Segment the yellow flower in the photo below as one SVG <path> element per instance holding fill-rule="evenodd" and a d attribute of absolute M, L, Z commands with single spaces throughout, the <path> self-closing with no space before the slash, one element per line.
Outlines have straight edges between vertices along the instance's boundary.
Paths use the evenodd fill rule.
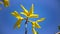
<path fill-rule="evenodd" d="M 37 28 L 41 28 L 39 24 L 36 22 L 32 22 L 32 27 L 35 28 L 36 27 Z"/>
<path fill-rule="evenodd" d="M 45 18 L 41 18 L 41 19 L 34 21 L 28 20 L 32 23 L 32 27 L 35 28 L 36 27 L 37 28 L 41 28 L 41 26 L 37 23 L 40 22 L 41 22 L 45 20 Z"/>
<path fill-rule="evenodd" d="M 7 7 L 9 6 L 9 0 L 3 0 L 4 6 Z"/>
<path fill-rule="evenodd" d="M 15 12 L 10 13 L 18 19 L 15 25 L 14 26 L 15 29 L 17 27 L 20 28 L 20 25 L 22 21 L 24 18 L 20 16 L 20 13 L 19 15 L 17 11 L 13 11 Z"/>
<path fill-rule="evenodd" d="M 31 9 L 30 7 L 30 12 L 28 12 L 28 10 L 23 7 L 25 6 L 21 5 L 21 6 L 24 12 L 22 12 L 20 13 L 26 16 L 26 17 L 33 18 L 38 18 L 38 14 L 34 14 L 34 7 L 33 3 Z"/>
<path fill-rule="evenodd" d="M 33 34 L 38 34 L 38 33 L 33 27 L 32 30 Z"/>

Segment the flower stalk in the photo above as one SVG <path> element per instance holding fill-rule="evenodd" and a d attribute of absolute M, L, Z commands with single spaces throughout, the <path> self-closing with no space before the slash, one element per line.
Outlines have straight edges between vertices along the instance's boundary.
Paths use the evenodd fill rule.
<path fill-rule="evenodd" d="M 25 34 L 27 34 L 27 27 L 28 21 L 28 17 L 26 18 L 25 27 Z"/>

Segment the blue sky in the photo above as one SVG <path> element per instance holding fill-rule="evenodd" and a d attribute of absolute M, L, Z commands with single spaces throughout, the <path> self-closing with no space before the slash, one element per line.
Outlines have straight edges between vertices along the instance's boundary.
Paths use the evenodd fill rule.
<path fill-rule="evenodd" d="M 24 30 L 25 32 L 24 27 L 25 27 L 24 24 L 25 21 L 22 22 L 21 24 L 22 24 L 20 29 L 13 29 L 13 27 L 15 23 L 17 20 L 14 16 L 11 15 L 11 12 L 15 11 L 15 10 L 19 12 L 19 13 L 23 11 L 21 7 L 20 6 L 21 3 L 27 10 L 30 10 L 30 8 L 33 2 L 34 6 L 34 12 L 37 14 L 39 14 L 39 18 L 37 18 L 38 19 L 43 17 L 46 18 L 43 22 L 39 23 L 41 27 L 42 28 L 38 29 L 36 27 L 36 29 L 39 33 L 40 34 L 54 34 L 59 31 L 58 29 L 58 25 L 60 25 L 60 0 L 10 0 L 10 6 L 8 7 L 4 7 L 3 4 L 0 4 L 0 8 L 1 6 L 2 10 L 0 10 L 0 34 L 24 34 Z M 31 23 L 28 23 L 28 34 L 32 34 L 31 27 L 32 26 Z M 37 19 L 35 18 L 32 19 L 35 20 Z M 22 16 L 23 16 L 23 15 L 22 14 Z"/>

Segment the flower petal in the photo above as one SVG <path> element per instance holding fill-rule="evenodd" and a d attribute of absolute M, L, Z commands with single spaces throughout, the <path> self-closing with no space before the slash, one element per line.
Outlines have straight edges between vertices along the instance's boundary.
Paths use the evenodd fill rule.
<path fill-rule="evenodd" d="M 23 19 L 23 17 L 19 16 L 21 15 L 17 13 L 19 12 L 15 11 L 11 13 L 12 15 L 19 19 Z"/>
<path fill-rule="evenodd" d="M 37 28 L 41 28 L 39 24 L 37 23 L 35 23 L 35 27 Z"/>
<path fill-rule="evenodd" d="M 32 27 L 35 28 L 35 22 L 32 22 Z"/>
<path fill-rule="evenodd" d="M 4 1 L 4 6 L 7 7 L 9 6 L 9 0 L 4 0 L 3 3 Z"/>
<path fill-rule="evenodd" d="M 38 14 L 32 14 L 28 17 L 33 18 L 38 18 Z"/>
<path fill-rule="evenodd" d="M 22 14 L 26 16 L 27 17 L 28 17 L 26 13 L 22 12 L 19 12 Z"/>
<path fill-rule="evenodd" d="M 22 19 L 19 19 L 14 26 L 15 29 L 17 27 L 20 28 L 20 25 L 22 21 Z"/>
<path fill-rule="evenodd" d="M 32 3 L 32 8 L 31 6 L 29 14 L 33 14 L 34 12 L 34 5 Z"/>
<path fill-rule="evenodd" d="M 21 5 L 22 9 L 23 9 L 25 14 L 28 15 L 28 10 L 25 9 L 23 5 Z"/>
<path fill-rule="evenodd" d="M 38 34 L 38 33 L 33 27 L 32 30 L 33 34 Z"/>
<path fill-rule="evenodd" d="M 37 20 L 37 22 L 41 22 L 45 20 L 45 18 L 40 18 L 42 19 Z"/>

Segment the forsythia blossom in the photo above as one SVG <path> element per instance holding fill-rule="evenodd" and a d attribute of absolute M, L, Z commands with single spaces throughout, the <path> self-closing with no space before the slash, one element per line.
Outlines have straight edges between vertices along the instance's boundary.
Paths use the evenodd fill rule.
<path fill-rule="evenodd" d="M 33 3 L 31 9 L 30 7 L 30 12 L 28 12 L 28 10 L 23 7 L 25 6 L 21 5 L 21 6 L 23 10 L 24 11 L 20 13 L 22 14 L 29 18 L 38 18 L 38 14 L 34 14 L 34 7 Z"/>
<path fill-rule="evenodd" d="M 17 11 L 13 11 L 15 12 L 10 13 L 18 19 L 15 25 L 14 24 L 14 28 L 18 27 L 19 29 L 20 27 L 21 22 L 24 18 L 20 16 L 20 13 L 19 15 Z"/>

